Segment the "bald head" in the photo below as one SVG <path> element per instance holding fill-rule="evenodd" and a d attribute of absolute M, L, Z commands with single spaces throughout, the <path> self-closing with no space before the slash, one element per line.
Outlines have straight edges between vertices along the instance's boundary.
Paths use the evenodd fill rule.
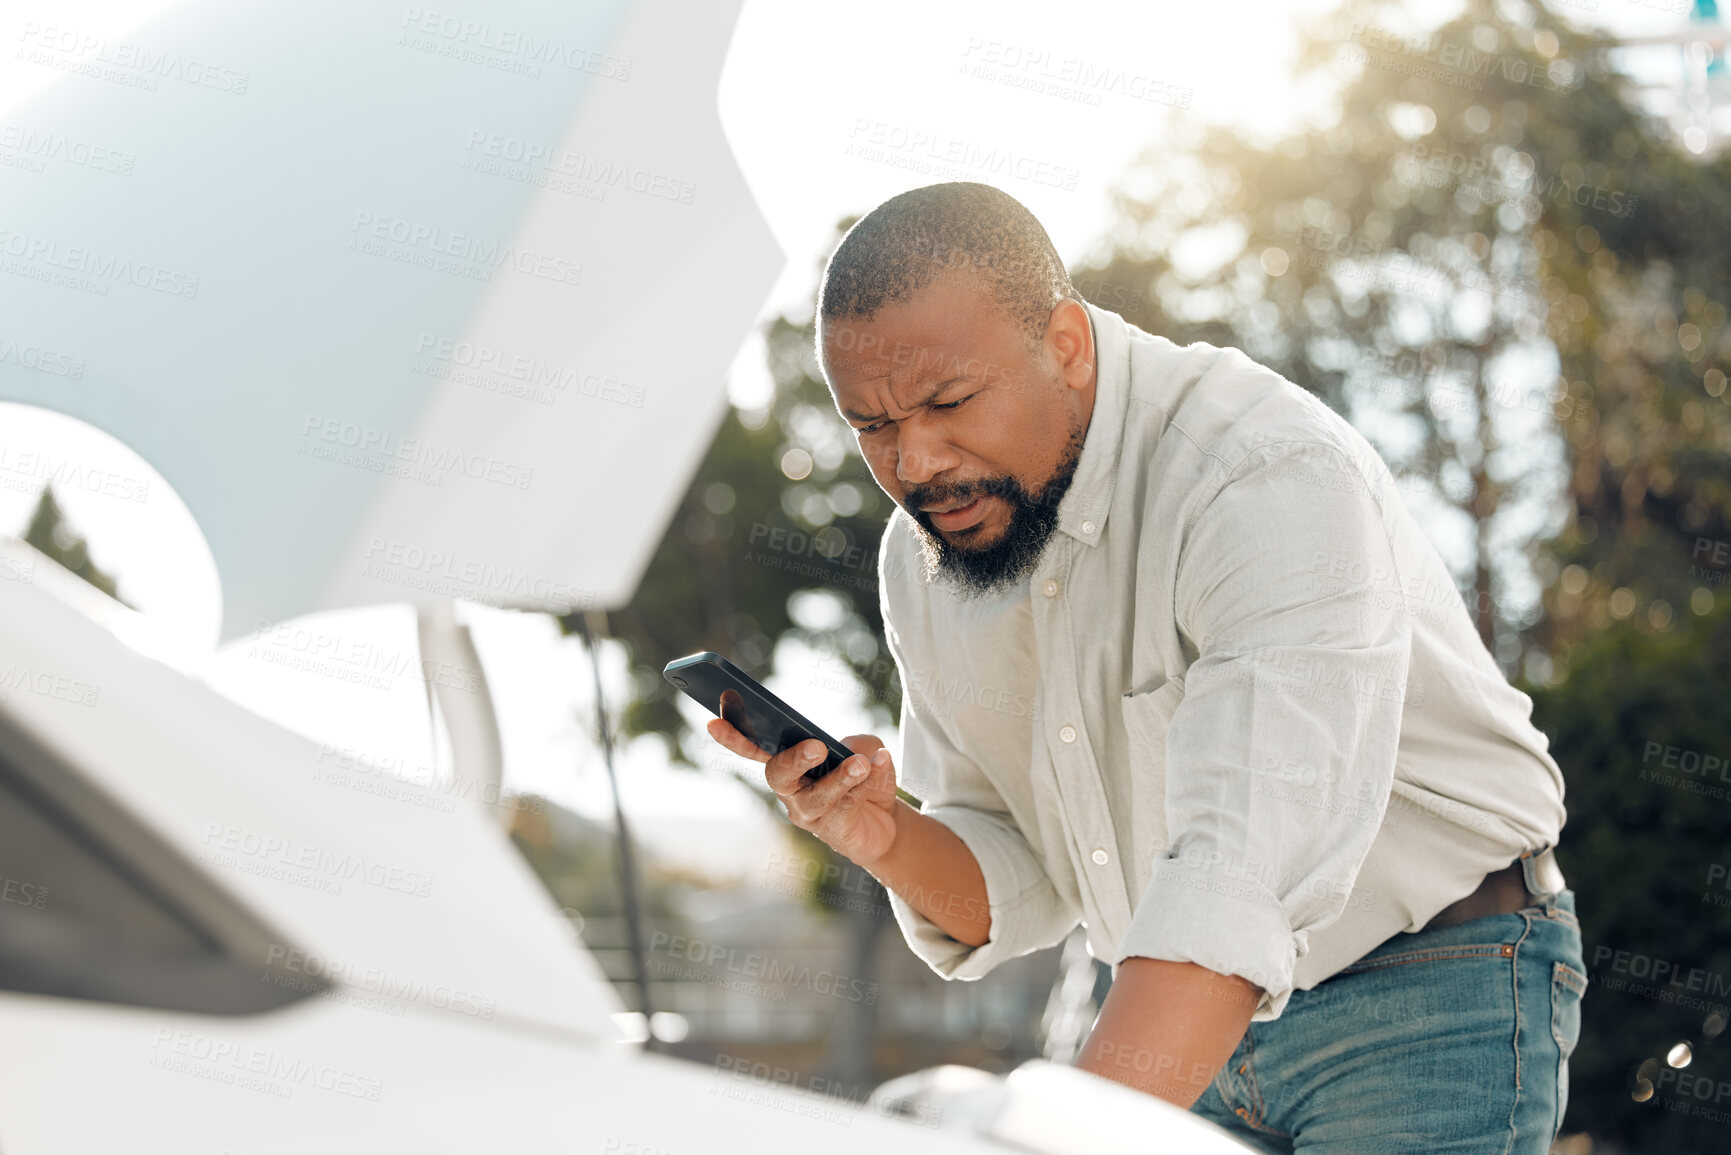
<path fill-rule="evenodd" d="M 976 277 L 981 292 L 1034 343 L 1043 338 L 1052 309 L 1063 298 L 1080 300 L 1050 239 L 1036 218 L 1014 198 L 986 184 L 954 181 L 911 190 L 883 202 L 858 221 L 844 237 L 827 264 L 819 294 L 820 320 L 871 320 L 883 307 L 908 302 L 946 271 L 966 271 Z"/>

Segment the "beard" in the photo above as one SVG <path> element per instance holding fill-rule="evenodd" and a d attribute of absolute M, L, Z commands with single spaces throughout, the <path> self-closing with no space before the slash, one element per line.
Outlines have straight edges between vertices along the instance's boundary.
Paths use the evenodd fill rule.
<path fill-rule="evenodd" d="M 1013 476 L 1002 475 L 965 482 L 910 487 L 904 490 L 904 508 L 917 528 L 927 580 L 941 579 L 965 598 L 981 598 L 999 595 L 1026 578 L 1038 562 L 1058 524 L 1058 508 L 1073 479 L 1079 461 L 1085 433 L 1079 421 L 1073 424 L 1063 457 L 1037 493 L 1031 493 Z M 1010 508 L 1010 520 L 996 542 L 971 548 L 946 541 L 921 506 L 931 504 L 967 503 L 984 496 L 1001 498 Z"/>

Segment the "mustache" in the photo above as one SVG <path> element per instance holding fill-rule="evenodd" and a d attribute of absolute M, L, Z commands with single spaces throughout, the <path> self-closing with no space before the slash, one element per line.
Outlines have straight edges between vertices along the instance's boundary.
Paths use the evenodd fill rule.
<path fill-rule="evenodd" d="M 904 504 L 910 512 L 924 516 L 922 507 L 927 505 L 967 503 L 984 496 L 1011 497 L 1022 489 L 1015 480 L 1006 475 L 961 482 L 936 483 L 907 487 L 903 490 Z"/>
<path fill-rule="evenodd" d="M 1006 500 L 1014 505 L 1038 508 L 1057 505 L 1062 501 L 1067 485 L 1046 484 L 1038 493 L 1032 493 L 1015 478 L 1007 474 L 959 482 L 935 483 L 903 488 L 904 508 L 918 520 L 930 517 L 921 508 L 926 505 L 966 503 L 980 497 L 992 496 Z"/>

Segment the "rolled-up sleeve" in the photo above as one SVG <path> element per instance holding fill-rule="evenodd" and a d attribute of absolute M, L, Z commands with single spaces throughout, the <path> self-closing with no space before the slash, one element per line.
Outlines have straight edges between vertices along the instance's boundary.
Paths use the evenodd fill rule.
<path fill-rule="evenodd" d="M 1386 483 L 1373 492 L 1352 460 L 1333 446 L 1297 442 L 1261 447 L 1247 456 L 1196 516 L 1178 556 L 1174 613 L 1196 652 L 1166 734 L 1165 799 L 1167 846 L 1157 857 L 1115 961 L 1134 956 L 1189 962 L 1251 981 L 1265 992 L 1255 1020 L 1278 1018 L 1292 992 L 1294 962 L 1307 950 L 1307 935 L 1339 918 L 1382 820 L 1394 775 L 1412 633 L 1383 503 L 1400 499 Z"/>
<path fill-rule="evenodd" d="M 903 674 L 901 721 L 902 755 L 897 769 L 903 786 L 922 801 L 921 812 L 945 824 L 964 842 L 978 863 L 985 882 L 990 916 L 989 940 L 972 948 L 949 935 L 893 891 L 889 900 L 895 918 L 913 952 L 945 979 L 973 980 L 983 977 L 1001 962 L 1057 943 L 1080 921 L 1067 907 L 999 794 L 981 770 L 948 740 L 917 688 L 920 679 L 907 676 L 908 659 L 893 628 L 886 622 L 886 637 Z M 927 892 L 940 900 L 952 895 L 948 880 L 934 879 L 927 884 Z"/>

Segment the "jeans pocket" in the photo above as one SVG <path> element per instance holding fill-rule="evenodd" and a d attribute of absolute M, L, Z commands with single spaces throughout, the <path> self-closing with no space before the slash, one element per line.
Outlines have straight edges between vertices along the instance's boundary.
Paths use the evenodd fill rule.
<path fill-rule="evenodd" d="M 1572 1053 L 1578 1039 L 1581 1022 L 1580 1004 L 1588 984 L 1586 976 L 1569 965 L 1560 961 L 1553 964 L 1552 998 L 1552 1033 L 1565 1062 Z"/>
<path fill-rule="evenodd" d="M 1513 943 L 1481 942 L 1429 947 L 1370 955 L 1338 971 L 1339 976 L 1363 974 L 1416 964 L 1447 962 L 1474 959 L 1512 959 L 1516 953 Z"/>
<path fill-rule="evenodd" d="M 1551 1031 L 1559 1053 L 1557 1080 L 1557 1106 L 1553 1136 L 1560 1131 L 1566 1110 L 1569 1091 L 1568 1063 L 1579 1037 L 1581 1025 L 1581 1002 L 1588 984 L 1587 976 L 1568 964 L 1554 961 L 1551 989 Z"/>

